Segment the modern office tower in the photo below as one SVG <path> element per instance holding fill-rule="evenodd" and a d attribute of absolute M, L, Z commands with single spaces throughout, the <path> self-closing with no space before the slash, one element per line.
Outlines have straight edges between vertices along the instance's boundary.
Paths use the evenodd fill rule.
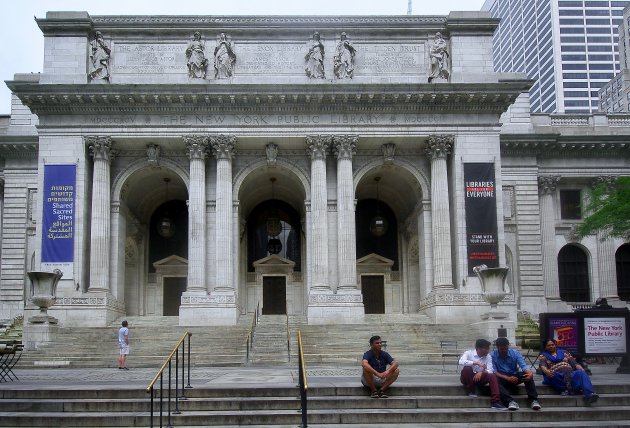
<path fill-rule="evenodd" d="M 630 4 L 623 9 L 623 18 L 618 28 L 619 43 L 618 44 L 621 73 L 618 74 L 606 84 L 599 89 L 599 111 L 609 113 L 620 113 L 630 111 L 630 31 Z"/>
<path fill-rule="evenodd" d="M 524 72 L 535 82 L 530 91 L 531 106 L 532 112 L 586 113 L 599 110 L 598 90 L 613 78 L 620 70 L 619 63 L 617 26 L 622 22 L 623 9 L 629 1 L 600 0 L 596 1 L 579 0 L 575 1 L 551 0 L 487 0 L 482 9 L 502 20 L 494 36 L 493 49 L 496 72 Z"/>

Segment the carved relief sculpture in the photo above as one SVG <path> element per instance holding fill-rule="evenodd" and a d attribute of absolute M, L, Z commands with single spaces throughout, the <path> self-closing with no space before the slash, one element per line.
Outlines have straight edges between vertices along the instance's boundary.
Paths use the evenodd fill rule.
<path fill-rule="evenodd" d="M 324 67 L 324 46 L 320 39 L 320 34 L 316 31 L 313 35 L 307 54 L 305 56 L 306 64 L 305 69 L 306 73 L 309 78 L 323 79 L 325 78 Z"/>
<path fill-rule="evenodd" d="M 351 78 L 353 77 L 354 67 L 354 58 L 356 53 L 355 49 L 347 38 L 346 32 L 342 32 L 340 39 L 336 47 L 334 58 L 334 71 L 335 75 L 338 79 Z"/>
<path fill-rule="evenodd" d="M 278 150 L 278 146 L 274 143 L 268 143 L 265 147 L 266 152 L 267 164 L 268 166 L 272 167 L 276 165 L 277 161 Z"/>
<path fill-rule="evenodd" d="M 449 53 L 447 43 L 439 31 L 435 35 L 434 41 L 429 50 L 430 64 L 430 73 L 428 78 L 428 82 L 431 83 L 433 79 L 438 78 L 448 80 L 450 73 L 448 66 Z"/>
<path fill-rule="evenodd" d="M 195 32 L 192 39 L 187 48 L 186 51 L 187 64 L 190 78 L 199 78 L 204 79 L 206 76 L 208 61 L 205 55 L 205 48 L 204 44 L 201 40 L 201 36 L 199 32 Z"/>
<path fill-rule="evenodd" d="M 221 33 L 218 42 L 218 44 L 214 51 L 214 58 L 215 78 L 220 79 L 232 77 L 233 73 L 233 67 L 236 61 L 236 56 L 232 49 L 231 44 L 228 40 L 225 33 Z"/>
<path fill-rule="evenodd" d="M 90 81 L 103 80 L 109 82 L 110 76 L 109 67 L 109 63 L 111 51 L 104 40 L 101 32 L 97 31 L 95 34 L 95 38 L 90 42 L 90 51 L 89 58 L 90 56 L 89 72 L 88 74 Z"/>

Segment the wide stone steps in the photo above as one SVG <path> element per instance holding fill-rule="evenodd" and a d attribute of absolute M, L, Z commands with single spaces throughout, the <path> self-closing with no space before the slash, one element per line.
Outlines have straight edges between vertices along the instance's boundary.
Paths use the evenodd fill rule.
<path fill-rule="evenodd" d="M 555 394 L 547 387 L 539 386 L 540 399 L 544 407 L 542 411 L 532 411 L 526 407 L 526 396 L 516 396 L 522 410 L 498 412 L 488 408 L 489 397 L 470 398 L 463 396 L 461 386 L 416 386 L 406 385 L 392 388 L 389 399 L 370 399 L 362 387 L 352 386 L 316 386 L 309 389 L 308 414 L 309 426 L 326 425 L 362 426 L 367 427 L 382 425 L 428 426 L 438 424 L 455 424 L 451 426 L 538 426 L 553 427 L 630 426 L 630 385 L 599 385 L 600 400 L 596 405 L 586 406 L 581 397 L 562 397 Z M 71 426 L 75 427 L 110 426 L 122 427 L 149 426 L 149 396 L 141 389 L 47 389 L 12 389 L 10 384 L 0 394 L 0 427 L 18 427 Z M 186 400 L 178 402 L 181 414 L 171 416 L 172 426 L 298 426 L 301 420 L 299 399 L 295 386 L 260 385 L 253 387 L 192 388 L 186 390 Z"/>

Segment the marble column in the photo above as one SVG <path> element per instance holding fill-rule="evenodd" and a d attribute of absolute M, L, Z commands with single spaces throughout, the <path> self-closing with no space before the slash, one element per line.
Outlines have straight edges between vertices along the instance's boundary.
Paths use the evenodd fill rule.
<path fill-rule="evenodd" d="M 216 282 L 214 288 L 215 292 L 232 294 L 235 292 L 233 276 L 233 200 L 232 177 L 232 160 L 236 153 L 236 137 L 229 135 L 220 135 L 208 138 L 217 161 L 216 184 L 216 235 L 215 239 L 216 253 Z"/>
<path fill-rule="evenodd" d="M 554 197 L 560 177 L 551 175 L 547 176 L 538 176 L 540 200 L 541 234 L 542 240 L 543 283 L 545 290 L 545 298 L 552 300 L 560 300 L 557 256 L 555 238 L 555 228 L 556 218 L 554 204 Z"/>
<path fill-rule="evenodd" d="M 597 244 L 599 283 L 599 297 L 607 298 L 607 300 L 614 300 L 618 299 L 615 253 L 615 246 L 614 239 L 606 236 L 605 231 L 597 231 L 596 246 Z M 599 176 L 592 183 L 593 187 L 602 184 L 610 187 L 613 186 L 616 178 L 615 176 Z"/>
<path fill-rule="evenodd" d="M 183 138 L 190 161 L 190 167 L 189 200 L 188 204 L 189 214 L 188 247 L 188 277 L 187 292 L 207 294 L 205 261 L 206 257 L 206 185 L 205 164 L 207 145 L 207 138 L 202 136 L 183 136 Z"/>
<path fill-rule="evenodd" d="M 311 156 L 311 211 L 310 232 L 307 236 L 310 240 L 310 247 L 312 254 L 308 255 L 311 260 L 311 279 L 312 291 L 319 292 L 331 292 L 331 288 L 328 282 L 328 207 L 326 165 L 326 158 L 332 139 L 328 136 L 306 136 L 307 153 Z"/>
<path fill-rule="evenodd" d="M 454 137 L 450 135 L 429 136 L 427 147 L 427 153 L 431 160 L 431 194 L 433 253 L 434 280 L 433 291 L 442 290 L 453 290 L 451 248 L 450 208 L 447 169 L 447 158 L 453 148 Z"/>
<path fill-rule="evenodd" d="M 93 158 L 92 201 L 91 214 L 90 247 L 90 270 L 89 291 L 110 291 L 110 275 L 109 271 L 110 265 L 110 215 L 111 188 L 110 167 L 114 152 L 112 148 L 112 142 L 110 137 L 98 137 L 84 137 Z"/>
<path fill-rule="evenodd" d="M 356 241 L 355 208 L 354 187 L 352 167 L 352 157 L 356 150 L 358 136 L 334 136 L 332 141 L 334 153 L 337 158 L 337 205 L 338 211 L 337 230 L 339 282 L 337 292 L 358 292 L 356 265 Z"/>

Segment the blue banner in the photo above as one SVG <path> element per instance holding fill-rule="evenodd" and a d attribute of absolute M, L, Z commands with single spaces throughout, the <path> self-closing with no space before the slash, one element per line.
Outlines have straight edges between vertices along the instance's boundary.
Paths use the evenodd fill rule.
<path fill-rule="evenodd" d="M 64 279 L 71 278 L 74 255 L 76 180 L 76 165 L 45 165 L 44 169 L 42 237 L 42 269 L 49 270 L 56 268 L 62 270 Z"/>

